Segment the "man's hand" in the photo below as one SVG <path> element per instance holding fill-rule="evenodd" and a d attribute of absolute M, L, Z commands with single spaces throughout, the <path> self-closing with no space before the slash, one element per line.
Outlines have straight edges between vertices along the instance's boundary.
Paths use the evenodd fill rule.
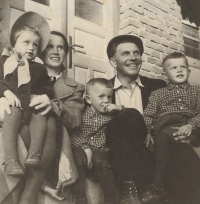
<path fill-rule="evenodd" d="M 179 141 L 183 143 L 185 143 L 190 144 L 192 139 L 195 139 L 193 138 L 189 135 L 181 135 L 179 131 L 180 127 L 171 127 L 176 130 L 177 130 L 177 131 L 173 133 L 174 139 L 174 140 Z"/>
<path fill-rule="evenodd" d="M 20 101 L 15 94 L 13 94 L 10 90 L 6 90 L 5 92 L 4 90 L 4 95 L 5 97 L 8 101 L 11 106 L 16 107 L 21 107 L 21 102 Z"/>
<path fill-rule="evenodd" d="M 4 118 L 4 114 L 6 110 L 7 114 L 9 114 L 10 116 L 11 112 L 10 105 L 8 101 L 5 97 L 1 97 L 3 98 L 0 98 L 0 120 L 2 121 Z"/>
<path fill-rule="evenodd" d="M 88 169 L 92 169 L 92 152 L 90 148 L 88 148 L 84 150 L 86 154 L 87 158 L 87 162 L 88 166 L 87 165 Z"/>
<path fill-rule="evenodd" d="M 114 110 L 121 111 L 122 109 L 122 107 L 114 104 L 108 103 L 110 104 L 105 104 L 104 106 L 104 110 L 106 110 L 106 112 L 110 113 Z"/>
<path fill-rule="evenodd" d="M 147 137 L 145 141 L 146 145 L 147 148 L 149 146 L 150 142 L 154 145 L 154 141 L 151 135 L 151 133 L 150 135 L 148 132 Z"/>
<path fill-rule="evenodd" d="M 181 135 L 185 135 L 190 136 L 192 131 L 192 125 L 191 124 L 188 124 L 181 126 L 178 131 L 178 134 Z"/>
<path fill-rule="evenodd" d="M 29 105 L 31 107 L 35 107 L 36 111 L 37 110 L 44 108 L 45 109 L 41 114 L 41 115 L 45 115 L 51 111 L 53 107 L 52 101 L 50 100 L 48 96 L 44 94 L 45 95 L 40 95 L 31 99 L 31 101 Z"/>

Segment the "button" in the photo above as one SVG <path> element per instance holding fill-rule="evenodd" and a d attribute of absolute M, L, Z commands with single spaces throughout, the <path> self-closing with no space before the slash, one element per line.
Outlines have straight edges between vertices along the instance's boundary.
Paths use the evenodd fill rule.
<path fill-rule="evenodd" d="M 181 111 L 183 108 L 184 107 L 180 107 Z"/>
<path fill-rule="evenodd" d="M 177 90 L 177 94 L 178 93 L 181 91 Z"/>
<path fill-rule="evenodd" d="M 92 136 L 91 139 L 94 139 Z"/>
<path fill-rule="evenodd" d="M 180 98 L 179 101 L 182 101 Z"/>
<path fill-rule="evenodd" d="M 97 120 L 94 121 L 97 122 Z"/>

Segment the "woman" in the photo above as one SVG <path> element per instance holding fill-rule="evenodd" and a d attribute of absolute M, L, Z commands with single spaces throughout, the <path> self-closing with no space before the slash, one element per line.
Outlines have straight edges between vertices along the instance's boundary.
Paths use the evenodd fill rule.
<path fill-rule="evenodd" d="M 50 112 L 53 112 L 59 123 L 63 125 L 60 132 L 62 141 L 60 148 L 62 149 L 62 161 L 67 161 L 63 158 L 67 158 L 69 160 L 70 164 L 68 175 L 62 174 L 65 178 L 64 180 L 60 179 L 57 187 L 64 187 L 64 186 L 74 182 L 77 177 L 77 172 L 74 163 L 70 147 L 70 140 L 67 132 L 71 133 L 79 127 L 81 120 L 81 116 L 84 105 L 83 98 L 84 86 L 67 77 L 63 62 L 68 52 L 69 47 L 65 36 L 61 33 L 56 31 L 52 31 L 48 45 L 41 55 L 41 59 L 43 60 L 50 78 L 51 77 L 54 84 L 55 99 L 51 101 L 45 94 L 34 98 L 31 100 L 30 107 L 34 107 L 36 109 L 44 109 L 41 115 L 45 115 Z M 44 149 L 42 155 L 45 161 L 45 166 L 40 170 L 30 170 L 25 177 L 25 187 L 21 197 L 19 195 L 20 188 L 14 188 L 15 185 L 21 187 L 20 182 L 15 181 L 12 189 L 11 190 L 9 185 L 8 193 L 12 196 L 6 196 L 5 191 L 3 195 L 4 199 L 0 203 L 4 204 L 8 203 L 31 204 L 36 204 L 40 187 L 42 186 L 43 190 L 55 195 L 55 191 L 48 187 L 44 184 L 42 185 L 44 179 L 53 162 L 56 155 L 57 139 L 57 134 L 52 134 L 52 138 L 45 138 Z M 28 147 L 30 143 L 30 139 L 28 136 L 28 127 L 24 127 L 20 133 L 26 147 Z M 2 97 L 1 102 L 1 106 L 9 115 L 10 111 L 9 106 L 6 100 Z M 58 169 L 60 170 L 67 169 L 65 167 Z"/>

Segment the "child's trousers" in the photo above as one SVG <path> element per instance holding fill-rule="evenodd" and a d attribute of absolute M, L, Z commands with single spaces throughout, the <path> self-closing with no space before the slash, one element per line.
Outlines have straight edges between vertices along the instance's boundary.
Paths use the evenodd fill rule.
<path fill-rule="evenodd" d="M 92 155 L 92 170 L 99 180 L 104 194 L 104 203 L 116 203 L 115 200 L 115 193 L 114 182 L 113 173 L 110 166 L 107 152 L 94 151 Z M 73 194 L 76 199 L 77 203 L 87 203 L 86 195 L 85 190 L 85 182 L 88 169 L 87 168 L 87 159 L 85 151 L 81 149 L 73 149 L 73 153 L 75 162 L 78 170 L 79 176 L 78 180 L 74 183 L 72 188 Z"/>

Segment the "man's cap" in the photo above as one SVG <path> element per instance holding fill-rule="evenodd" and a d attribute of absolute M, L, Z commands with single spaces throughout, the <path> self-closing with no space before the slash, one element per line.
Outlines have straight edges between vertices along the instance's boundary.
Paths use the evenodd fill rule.
<path fill-rule="evenodd" d="M 10 38 L 10 42 L 11 46 L 15 46 L 14 45 L 15 38 L 14 40 L 15 33 L 19 28 L 25 26 L 29 26 L 37 29 L 40 35 L 41 39 L 40 48 L 42 49 L 39 51 L 43 51 L 46 47 L 49 41 L 50 35 L 50 28 L 48 23 L 42 16 L 37 13 L 33 12 L 26 12 L 17 19 L 13 25 L 11 29 Z"/>
<path fill-rule="evenodd" d="M 107 51 L 108 58 L 112 58 L 113 57 L 111 51 L 111 47 L 112 49 L 113 44 L 117 43 L 130 42 L 135 43 L 133 44 L 137 45 L 138 49 L 140 50 L 140 54 L 142 55 L 144 51 L 143 43 L 142 41 L 139 37 L 131 35 L 121 35 L 117 36 L 111 39 L 109 43 L 108 42 Z"/>

